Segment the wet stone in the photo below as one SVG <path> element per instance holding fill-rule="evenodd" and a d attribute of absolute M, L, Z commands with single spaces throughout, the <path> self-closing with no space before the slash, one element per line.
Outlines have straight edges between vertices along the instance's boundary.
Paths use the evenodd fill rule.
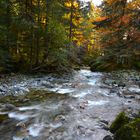
<path fill-rule="evenodd" d="M 65 121 L 66 119 L 64 115 L 60 115 L 56 116 L 57 117 L 53 120 L 58 121 Z"/>
<path fill-rule="evenodd" d="M 118 85 L 118 87 L 123 87 L 123 88 L 127 85 L 125 83 L 121 83 L 121 81 Z"/>
<path fill-rule="evenodd" d="M 99 125 L 99 128 L 103 129 L 108 131 L 109 130 L 109 126 L 107 124 L 99 122 L 101 123 L 97 124 Z"/>
<path fill-rule="evenodd" d="M 113 140 L 113 138 L 109 135 L 108 135 L 104 137 L 103 140 Z"/>
<path fill-rule="evenodd" d="M 129 100 L 128 103 L 129 103 L 133 102 Z"/>
<path fill-rule="evenodd" d="M 118 93 L 118 90 L 113 88 L 110 90 L 110 93 Z"/>
<path fill-rule="evenodd" d="M 0 123 L 1 123 L 7 120 L 8 119 L 8 115 L 6 114 L 0 114 Z"/>
<path fill-rule="evenodd" d="M 28 140 L 30 139 L 26 137 L 21 140 Z"/>
<path fill-rule="evenodd" d="M 140 95 L 140 88 L 137 86 L 131 86 L 133 87 L 129 87 L 128 90 L 129 91 L 132 93 Z"/>
<path fill-rule="evenodd" d="M 4 86 L 0 86 L 0 92 L 6 92 L 7 91 L 5 87 Z"/>
<path fill-rule="evenodd" d="M 12 110 L 17 109 L 15 108 L 17 107 L 12 104 L 5 104 L 4 106 L 5 110 Z"/>
<path fill-rule="evenodd" d="M 43 86 L 47 86 L 50 85 L 50 82 L 46 81 L 41 81 L 41 85 Z"/>
<path fill-rule="evenodd" d="M 131 95 L 125 95 L 124 98 L 131 99 L 135 99 L 135 96 Z"/>
<path fill-rule="evenodd" d="M 105 124 L 108 125 L 110 123 L 108 121 L 104 120 L 100 120 L 100 122 Z"/>

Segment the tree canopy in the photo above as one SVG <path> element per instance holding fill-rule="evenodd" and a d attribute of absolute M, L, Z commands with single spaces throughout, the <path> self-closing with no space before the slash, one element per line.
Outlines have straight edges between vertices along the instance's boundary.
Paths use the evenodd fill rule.
<path fill-rule="evenodd" d="M 14 0 L 1 0 L 0 3 L 0 72 L 17 72 L 54 71 L 65 70 L 77 65 L 90 65 L 93 70 L 101 70 L 109 68 L 111 70 L 118 68 L 140 68 L 140 41 L 139 37 L 140 33 L 140 0 L 103 0 L 102 4 L 97 7 L 91 2 L 85 3 L 79 0 L 24 0 L 20 1 Z"/>

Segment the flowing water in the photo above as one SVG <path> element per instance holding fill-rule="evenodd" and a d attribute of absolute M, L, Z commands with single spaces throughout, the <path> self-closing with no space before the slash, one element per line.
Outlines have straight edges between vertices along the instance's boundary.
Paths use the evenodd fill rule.
<path fill-rule="evenodd" d="M 131 107 L 137 108 L 139 105 L 138 101 L 121 98 L 115 93 L 110 95 L 110 89 L 102 83 L 103 73 L 94 73 L 88 70 L 81 70 L 76 72 L 69 78 L 65 77 L 57 78 L 50 77 L 46 77 L 35 79 L 31 79 L 28 81 L 31 91 L 25 95 L 23 95 L 22 99 L 18 97 L 14 97 L 14 100 L 18 102 L 17 107 L 7 110 L 3 109 L 5 104 L 0 105 L 0 114 L 7 114 L 8 118 L 0 124 L 0 140 L 103 140 L 104 136 L 105 136 L 111 133 L 108 130 L 108 123 L 110 124 L 117 114 L 121 111 L 127 109 Z M 26 85 L 23 81 L 20 85 Z"/>

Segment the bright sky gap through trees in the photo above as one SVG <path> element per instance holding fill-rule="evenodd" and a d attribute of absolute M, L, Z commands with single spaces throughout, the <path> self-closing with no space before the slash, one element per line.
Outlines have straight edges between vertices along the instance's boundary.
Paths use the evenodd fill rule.
<path fill-rule="evenodd" d="M 101 4 L 103 0 L 80 0 L 83 1 L 88 2 L 89 1 L 93 1 L 93 3 L 97 6 Z M 131 0 L 127 0 L 127 2 L 133 1 Z"/>
<path fill-rule="evenodd" d="M 98 6 L 99 5 L 102 3 L 102 0 L 81 0 L 86 2 L 90 1 L 93 1 L 94 4 Z"/>

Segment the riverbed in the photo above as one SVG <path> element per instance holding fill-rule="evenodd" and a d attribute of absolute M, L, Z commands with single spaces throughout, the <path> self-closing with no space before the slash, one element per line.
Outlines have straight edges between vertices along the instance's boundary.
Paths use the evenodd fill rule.
<path fill-rule="evenodd" d="M 127 83 L 119 84 L 110 77 L 105 81 L 103 80 L 106 74 L 98 72 L 91 72 L 90 70 L 82 69 L 83 70 L 76 71 L 69 75 L 59 76 L 45 76 L 25 78 L 19 82 L 14 83 L 13 81 L 8 85 L 1 85 L 1 92 L 0 115 L 6 116 L 6 119 L 1 122 L 0 127 L 0 140 L 102 140 L 107 135 L 112 135 L 109 131 L 109 126 L 119 112 L 124 111 L 134 113 L 140 110 L 140 90 L 139 85 L 131 80 Z"/>

